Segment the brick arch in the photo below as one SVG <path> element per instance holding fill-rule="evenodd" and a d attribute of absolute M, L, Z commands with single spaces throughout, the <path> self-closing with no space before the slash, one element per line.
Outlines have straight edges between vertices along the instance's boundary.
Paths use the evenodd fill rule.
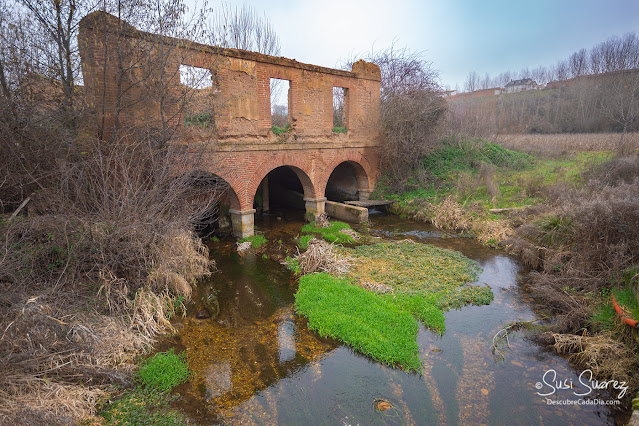
<path fill-rule="evenodd" d="M 288 158 L 283 158 L 277 157 L 270 161 L 265 162 L 257 169 L 248 183 L 247 195 L 251 199 L 246 201 L 252 206 L 253 199 L 262 180 L 273 170 L 279 167 L 289 167 L 298 177 L 302 185 L 304 192 L 304 198 L 317 198 L 317 192 L 314 183 L 305 169 L 306 163 L 302 162 L 303 159 L 286 156 Z"/>
<path fill-rule="evenodd" d="M 330 177 L 334 170 L 342 163 L 346 163 L 352 166 L 355 172 L 357 178 L 359 190 L 372 190 L 375 182 L 375 174 L 370 164 L 362 154 L 356 151 L 352 151 L 348 150 L 333 158 L 329 165 L 325 170 L 321 178 L 318 183 L 318 193 L 324 196 L 327 184 Z"/>
<path fill-rule="evenodd" d="M 213 172 L 199 169 L 195 169 L 188 173 L 192 182 L 196 183 L 198 180 L 204 182 L 208 179 L 221 179 L 227 187 L 222 194 L 223 201 L 228 201 L 229 205 L 231 209 L 239 210 L 241 206 L 240 200 L 235 189 L 230 181 L 226 178 L 220 174 Z"/>

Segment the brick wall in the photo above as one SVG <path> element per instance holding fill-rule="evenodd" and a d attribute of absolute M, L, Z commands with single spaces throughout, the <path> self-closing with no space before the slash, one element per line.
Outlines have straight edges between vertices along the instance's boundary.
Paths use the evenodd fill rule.
<path fill-rule="evenodd" d="M 294 60 L 235 49 L 224 49 L 142 32 L 104 12 L 94 12 L 80 21 L 79 46 L 88 104 L 94 109 L 98 124 L 105 123 L 104 131 L 107 135 L 116 120 L 125 125 L 159 127 L 164 122 L 179 127 L 183 121 L 185 87 L 180 82 L 180 64 L 209 69 L 213 75 L 212 102 L 215 125 L 208 129 L 211 138 L 220 142 L 216 152 L 207 159 L 208 170 L 230 182 L 234 192 L 231 198 L 234 209 L 251 209 L 254 195 L 263 177 L 276 167 L 289 165 L 301 179 L 307 198 L 323 198 L 328 178 L 336 166 L 345 161 L 354 166 L 360 189 L 372 190 L 377 176 L 379 164 L 379 138 L 378 129 L 380 86 L 380 69 L 374 64 L 357 61 L 349 72 L 301 63 Z M 290 80 L 289 105 L 292 131 L 283 137 L 274 135 L 271 128 L 270 78 Z M 333 134 L 333 90 L 334 86 L 346 88 L 344 123 L 348 130 L 346 134 Z M 206 106 L 200 91 L 195 102 Z M 189 141 L 188 132 L 183 134 L 181 142 Z M 160 105 L 164 105 L 162 117 Z"/>

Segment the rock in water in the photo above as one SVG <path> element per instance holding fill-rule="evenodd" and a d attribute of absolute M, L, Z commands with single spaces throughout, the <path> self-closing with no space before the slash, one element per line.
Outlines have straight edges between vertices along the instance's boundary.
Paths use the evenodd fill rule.
<path fill-rule="evenodd" d="M 389 410 L 387 409 L 391 408 L 391 404 L 389 402 L 382 400 L 378 400 L 375 402 L 375 406 L 377 410 L 382 411 Z"/>
<path fill-rule="evenodd" d="M 206 307 L 200 307 L 196 312 L 195 317 L 198 319 L 207 319 L 211 317 L 211 315 L 209 311 Z"/>

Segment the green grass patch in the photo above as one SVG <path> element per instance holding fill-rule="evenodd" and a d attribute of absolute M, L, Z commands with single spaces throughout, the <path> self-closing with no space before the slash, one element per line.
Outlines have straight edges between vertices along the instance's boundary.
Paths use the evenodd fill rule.
<path fill-rule="evenodd" d="M 136 375 L 136 379 L 139 384 L 136 388 L 129 390 L 120 398 L 103 407 L 100 412 L 107 425 L 165 425 L 170 426 L 188 424 L 186 417 L 168 404 L 176 398 L 168 393 L 175 387 L 189 379 L 189 369 L 184 355 L 175 353 L 172 348 L 165 352 L 157 353 L 143 361 Z"/>
<path fill-rule="evenodd" d="M 167 352 L 157 353 L 143 361 L 138 371 L 137 378 L 143 386 L 156 389 L 163 391 L 169 391 L 178 385 L 187 381 L 189 376 L 189 369 L 184 354 L 176 354 L 173 349 L 169 349 Z"/>
<path fill-rule="evenodd" d="M 639 320 L 639 304 L 635 294 L 631 288 L 626 287 L 622 289 L 614 289 L 613 293 L 619 305 L 623 307 L 627 310 L 629 314 L 632 319 Z"/>
<path fill-rule="evenodd" d="M 545 201 L 548 187 L 559 183 L 573 186 L 583 186 L 588 180 L 587 173 L 595 166 L 604 162 L 610 158 L 610 153 L 602 152 L 580 152 L 569 154 L 562 158 L 548 159 L 540 159 L 527 154 L 507 149 L 483 139 L 447 139 L 436 149 L 422 159 L 424 171 L 417 180 L 417 174 L 407 179 L 402 192 L 393 192 L 382 176 L 377 186 L 375 197 L 394 200 L 399 203 L 394 207 L 397 212 L 411 214 L 424 210 L 423 204 L 416 201 L 425 201 L 435 206 L 451 196 L 462 205 L 477 204 L 485 209 L 522 207 L 540 204 Z M 490 177 L 481 174 L 482 164 L 494 168 Z M 486 214 L 485 219 L 498 220 L 504 216 Z M 488 190 L 488 179 L 492 188 L 498 188 L 498 194 Z"/>
<path fill-rule="evenodd" d="M 592 326 L 599 330 L 618 331 L 620 323 L 618 315 L 614 309 L 610 295 L 606 292 L 603 302 L 599 305 L 590 318 L 590 322 Z M 639 319 L 639 304 L 636 296 L 633 290 L 628 286 L 623 288 L 614 288 L 611 293 L 616 299 L 619 305 L 626 309 L 632 319 Z"/>
<path fill-rule="evenodd" d="M 242 243 L 248 241 L 252 242 L 252 247 L 257 249 L 258 248 L 266 244 L 268 241 L 264 235 L 260 234 L 255 234 L 255 235 L 247 237 L 242 238 L 239 243 Z"/>
<path fill-rule="evenodd" d="M 309 319 L 309 327 L 323 336 L 331 336 L 347 344 L 357 350 L 387 365 L 399 365 L 409 370 L 419 371 L 420 365 L 417 341 L 418 324 L 413 315 L 401 305 L 395 303 L 390 299 L 350 284 L 346 279 L 337 278 L 325 273 L 318 273 L 301 277 L 295 303 L 297 311 Z"/>
<path fill-rule="evenodd" d="M 297 242 L 297 244 L 300 249 L 300 250 L 304 251 L 308 248 L 308 244 L 310 240 L 315 237 L 312 235 L 304 235 L 300 236 Z"/>
<path fill-rule="evenodd" d="M 337 278 L 324 273 L 304 276 L 300 278 L 300 287 L 296 296 L 296 308 L 299 313 L 308 317 L 310 327 L 325 336 L 332 336 L 379 361 L 391 365 L 398 365 L 408 370 L 419 370 L 418 350 L 416 340 L 417 320 L 435 332 L 443 333 L 445 329 L 444 311 L 453 307 L 461 307 L 467 304 L 489 304 L 493 298 L 492 290 L 486 286 L 471 286 L 466 283 L 476 280 L 480 271 L 478 264 L 455 251 L 438 248 L 430 245 L 401 242 L 397 243 L 382 243 L 341 250 L 356 260 L 352 270 L 346 278 Z M 352 283 L 382 284 L 391 287 L 393 291 L 382 294 L 369 291 Z M 399 325 L 402 330 L 395 329 Z"/>
<path fill-rule="evenodd" d="M 371 282 L 390 286 L 397 292 L 436 295 L 436 300 L 432 299 L 442 309 L 461 307 L 469 303 L 481 304 L 490 303 L 492 294 L 488 287 L 464 285 L 476 280 L 481 269 L 476 262 L 464 256 L 459 252 L 441 248 L 426 244 L 418 244 L 410 242 L 388 243 L 359 246 L 349 252 L 357 261 L 349 276 L 357 282 Z"/>
<path fill-rule="evenodd" d="M 345 244 L 349 244 L 354 243 L 354 238 L 339 231 L 346 229 L 352 229 L 349 225 L 340 221 L 330 221 L 330 227 L 326 228 L 320 227 L 313 222 L 306 224 L 302 227 L 301 232 L 305 234 L 313 234 L 319 236 L 330 243 Z"/>
<path fill-rule="evenodd" d="M 333 134 L 334 133 L 343 133 L 343 134 L 347 133 L 347 131 L 346 127 L 336 126 L 332 129 Z"/>

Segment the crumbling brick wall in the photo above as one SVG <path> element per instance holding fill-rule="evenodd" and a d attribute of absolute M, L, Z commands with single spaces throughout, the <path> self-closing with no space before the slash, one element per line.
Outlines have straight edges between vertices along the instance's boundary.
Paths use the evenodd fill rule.
<path fill-rule="evenodd" d="M 347 161 L 357 166 L 360 190 L 369 191 L 373 189 L 379 166 L 379 132 L 380 70 L 377 65 L 361 61 L 354 63 L 351 72 L 301 63 L 294 60 L 235 49 L 225 49 L 143 32 L 104 12 L 93 12 L 80 22 L 79 45 L 87 101 L 95 112 L 98 125 L 106 136 L 115 124 L 160 128 L 167 125 L 183 127 L 185 106 L 182 98 L 186 90 L 180 81 L 180 64 L 211 70 L 213 78 L 211 89 L 197 92 L 193 102 L 204 105 L 209 96 L 213 107 L 214 126 L 209 128 L 210 137 L 220 142 L 215 157 L 210 159 L 209 171 L 218 174 L 229 182 L 234 192 L 233 203 L 235 209 L 250 209 L 255 192 L 262 178 L 275 167 L 286 165 L 297 168 L 310 182 L 305 188 L 305 197 L 323 198 L 328 176 L 342 162 Z M 271 129 L 270 78 L 290 80 L 289 111 L 292 131 L 283 138 L 274 135 Z M 333 133 L 333 87 L 345 87 L 345 134 Z"/>

